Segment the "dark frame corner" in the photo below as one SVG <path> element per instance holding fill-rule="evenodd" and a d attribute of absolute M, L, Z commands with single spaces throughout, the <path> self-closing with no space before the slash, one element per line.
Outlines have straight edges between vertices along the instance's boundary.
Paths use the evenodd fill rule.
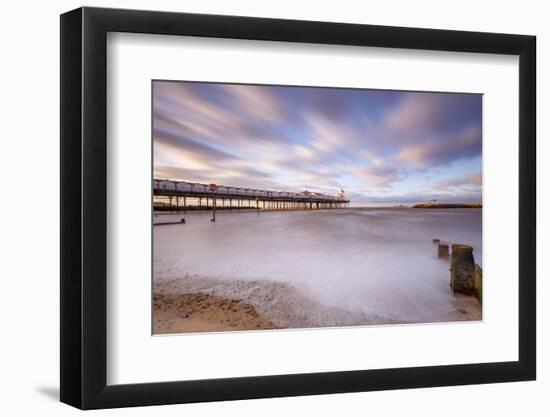
<path fill-rule="evenodd" d="M 532 380 L 536 378 L 536 46 L 536 38 L 531 36 L 273 19 L 93 8 L 80 8 L 61 16 L 61 283 L 61 401 L 79 408 L 87 409 L 320 394 Z M 106 38 L 109 31 L 296 42 L 519 55 L 519 159 L 520 163 L 519 190 L 519 361 L 509 362 L 285 375 L 107 386 L 106 328 L 107 324 L 106 305 L 106 184 Z"/>

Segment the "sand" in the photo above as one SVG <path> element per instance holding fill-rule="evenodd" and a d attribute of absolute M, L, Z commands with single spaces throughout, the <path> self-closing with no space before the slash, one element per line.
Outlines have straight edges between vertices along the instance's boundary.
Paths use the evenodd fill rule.
<path fill-rule="evenodd" d="M 315 301 L 305 293 L 283 283 L 264 281 L 222 280 L 194 275 L 179 276 L 156 276 L 154 283 L 153 334 L 213 332 L 219 332 L 241 330 L 257 330 L 356 326 L 398 324 L 414 324 L 405 317 L 388 317 L 326 306 Z M 482 307 L 475 298 L 456 294 L 445 317 L 430 322 L 457 322 L 482 320 Z"/>
<path fill-rule="evenodd" d="M 215 332 L 219 331 L 272 329 L 276 328 L 272 322 L 260 316 L 254 307 L 249 304 L 235 300 L 199 293 L 193 294 L 169 295 L 155 294 L 154 299 L 154 334 L 178 333 Z"/>
<path fill-rule="evenodd" d="M 456 321 L 478 321 L 482 320 L 482 308 L 480 303 L 474 296 L 470 296 L 457 293 L 453 295 L 453 307 L 450 313 L 452 318 Z"/>
<path fill-rule="evenodd" d="M 288 284 L 266 281 L 220 280 L 206 277 L 187 275 L 183 277 L 156 277 L 154 283 L 154 299 L 164 301 L 155 304 L 154 315 L 154 328 L 164 329 L 164 333 L 179 333 L 176 329 L 176 309 L 163 311 L 166 300 L 171 300 L 178 305 L 190 305 L 188 300 L 195 300 L 191 305 L 200 306 L 200 316 L 204 331 L 198 324 L 186 332 L 215 331 L 211 328 L 216 328 L 220 331 L 229 330 L 253 330 L 277 328 L 281 329 L 302 328 L 335 327 L 356 325 L 397 323 L 396 321 L 375 315 L 370 315 L 322 305 Z M 231 315 L 231 321 L 221 322 L 225 317 L 227 310 Z"/>

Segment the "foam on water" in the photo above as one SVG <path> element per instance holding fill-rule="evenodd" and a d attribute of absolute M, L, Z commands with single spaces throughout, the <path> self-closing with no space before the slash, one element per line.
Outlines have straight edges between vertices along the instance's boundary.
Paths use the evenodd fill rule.
<path fill-rule="evenodd" d="M 280 283 L 295 288 L 303 295 L 325 306 L 373 316 L 381 316 L 391 320 L 412 322 L 447 321 L 456 307 L 455 299 L 449 289 L 449 262 L 438 259 L 432 239 L 438 238 L 446 242 L 473 245 L 475 261 L 481 266 L 482 258 L 481 209 L 370 209 L 280 212 L 217 212 L 217 223 L 210 222 L 211 213 L 161 214 L 154 221 L 177 221 L 184 216 L 187 223 L 154 227 L 154 280 L 159 281 L 188 276 L 206 277 L 220 281 L 240 281 Z"/>

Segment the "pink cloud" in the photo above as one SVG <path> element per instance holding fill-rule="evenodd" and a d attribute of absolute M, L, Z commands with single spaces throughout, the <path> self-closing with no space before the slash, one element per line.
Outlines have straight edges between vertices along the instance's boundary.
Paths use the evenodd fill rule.
<path fill-rule="evenodd" d="M 397 156 L 397 160 L 405 162 L 416 168 L 420 169 L 445 164 L 461 158 L 470 157 L 479 154 L 481 147 L 481 129 L 476 126 L 470 126 L 461 131 L 458 135 L 450 139 L 440 139 L 430 140 L 424 143 L 419 143 L 409 146 L 403 148 Z"/>
<path fill-rule="evenodd" d="M 366 167 L 356 167 L 351 169 L 352 174 L 356 175 L 364 179 L 367 183 L 369 187 L 378 188 L 387 188 L 393 183 L 401 180 L 398 169 L 386 164 L 381 161 L 375 161 L 373 165 Z"/>
<path fill-rule="evenodd" d="M 222 87 L 230 95 L 230 99 L 236 107 L 245 113 L 259 120 L 271 123 L 275 123 L 281 121 L 285 116 L 285 111 L 278 99 L 267 89 L 252 85 L 239 85 L 229 84 Z"/>
<path fill-rule="evenodd" d="M 468 174 L 463 177 L 440 181 L 435 184 L 435 188 L 438 190 L 447 190 L 451 188 L 454 188 L 466 186 L 473 186 L 478 187 L 482 185 L 482 176 L 481 172 L 476 172 Z"/>

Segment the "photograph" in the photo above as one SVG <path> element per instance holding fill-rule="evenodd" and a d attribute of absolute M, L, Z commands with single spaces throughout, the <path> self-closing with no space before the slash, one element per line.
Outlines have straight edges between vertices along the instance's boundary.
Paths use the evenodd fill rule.
<path fill-rule="evenodd" d="M 152 80 L 152 130 L 153 152 L 152 183 L 153 271 L 152 334 L 165 334 L 481 321 L 482 314 L 482 94 L 222 83 L 172 80 Z"/>
<path fill-rule="evenodd" d="M 463 2 L 453 5 L 434 0 L 379 2 L 208 0 L 48 2 L 34 0 L 3 3 L 3 121 L 2 288 L 2 416 L 80 417 L 89 409 L 89 417 L 292 417 L 379 417 L 461 417 L 494 416 L 545 417 L 549 415 L 550 363 L 545 357 L 550 343 L 550 262 L 550 182 L 550 117 L 542 117 L 541 102 L 550 110 L 550 24 L 543 2 Z"/>

